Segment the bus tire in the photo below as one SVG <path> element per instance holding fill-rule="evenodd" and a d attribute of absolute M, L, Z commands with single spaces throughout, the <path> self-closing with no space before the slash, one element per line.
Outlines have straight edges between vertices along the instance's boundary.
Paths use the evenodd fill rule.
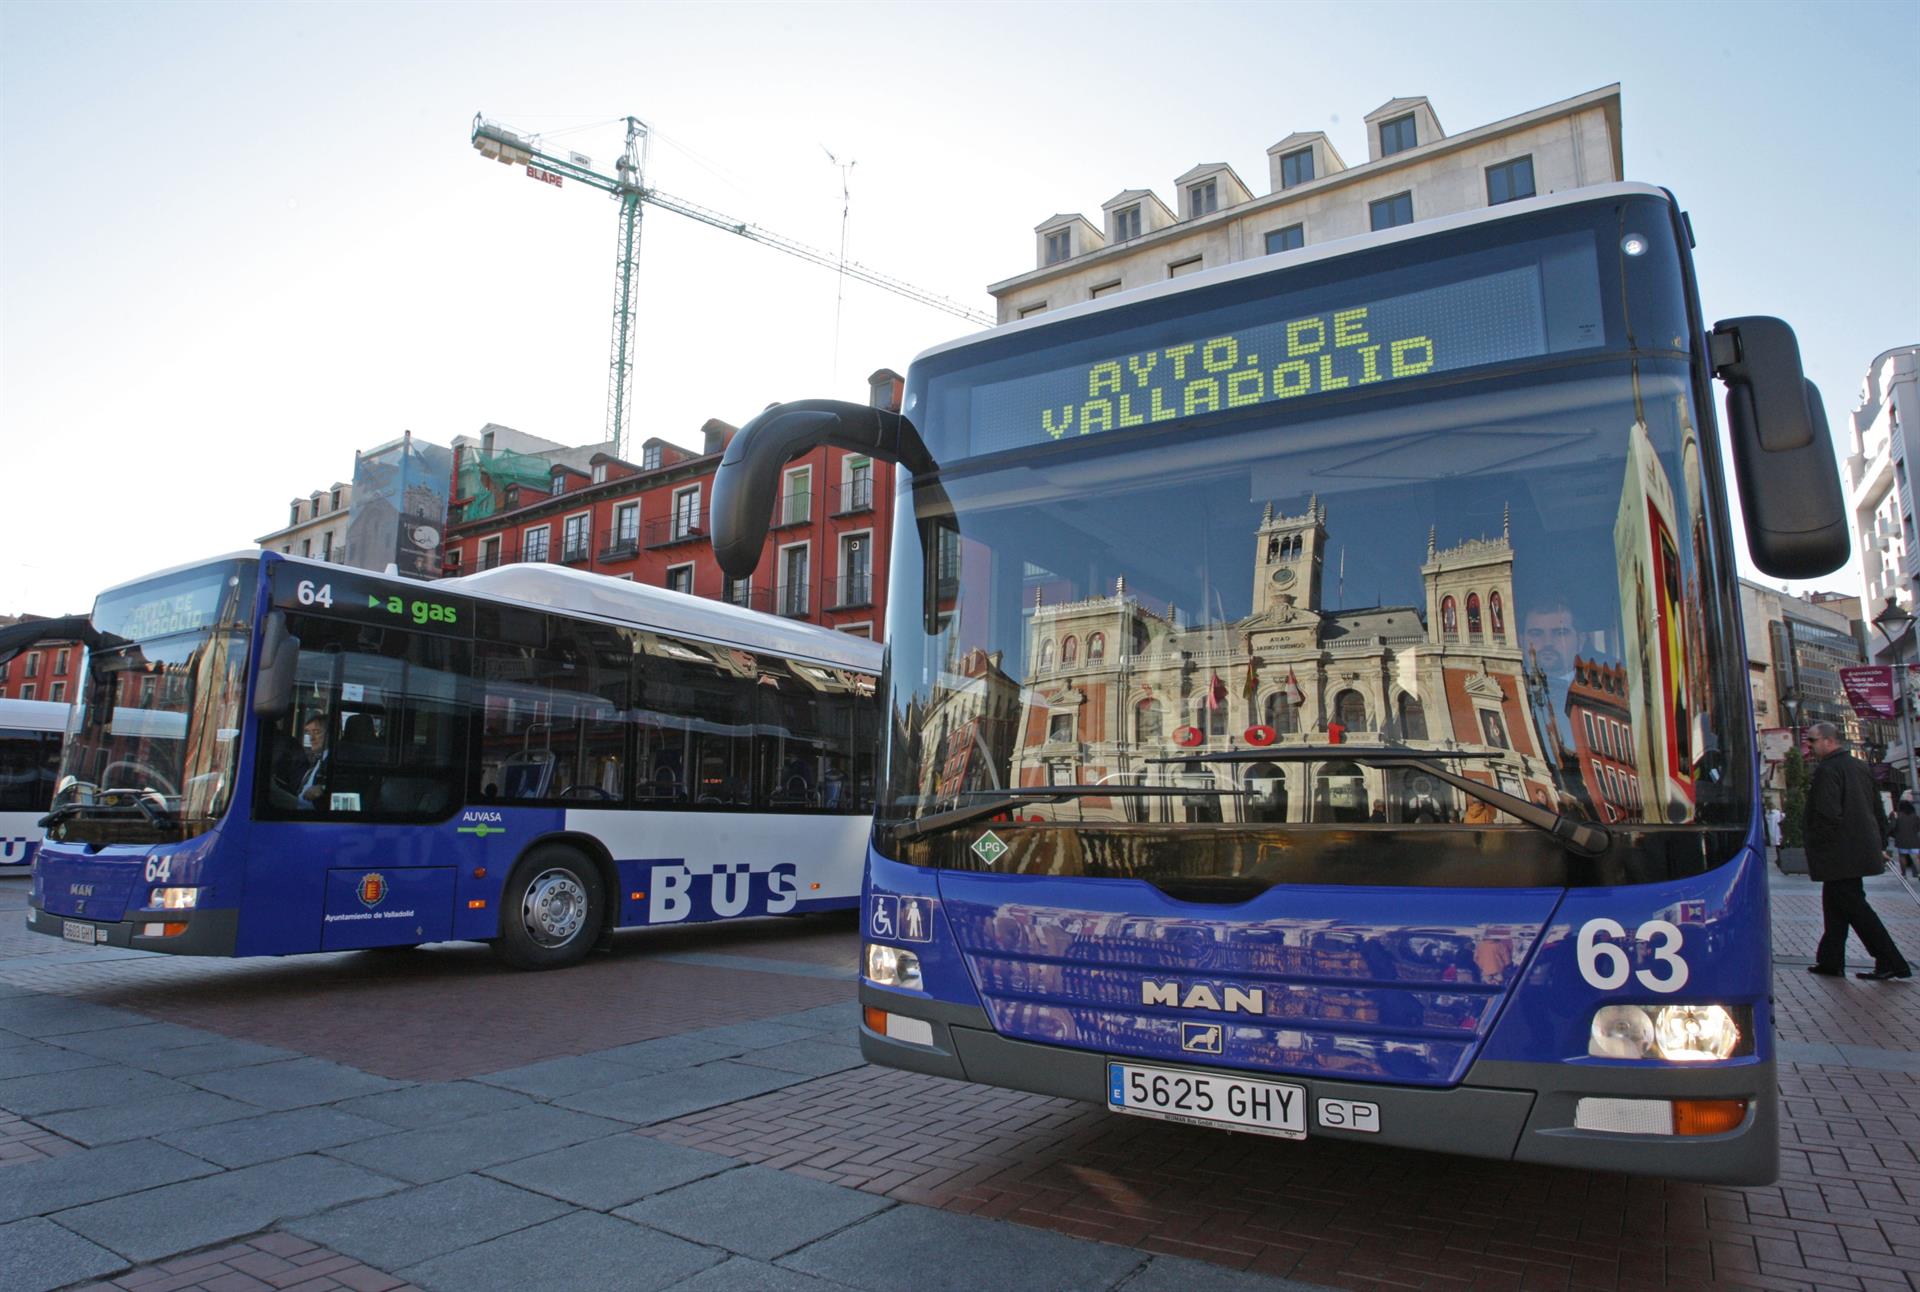
<path fill-rule="evenodd" d="M 604 890 L 597 867 L 578 851 L 560 844 L 536 846 L 518 865 L 503 894 L 500 936 L 494 945 L 497 953 L 511 966 L 531 970 L 558 968 L 576 963 L 587 954 L 601 934 L 605 901 Z"/>

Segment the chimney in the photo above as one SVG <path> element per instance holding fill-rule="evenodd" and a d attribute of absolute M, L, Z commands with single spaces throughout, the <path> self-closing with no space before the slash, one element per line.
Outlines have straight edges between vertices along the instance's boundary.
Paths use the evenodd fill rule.
<path fill-rule="evenodd" d="M 703 455 L 711 455 L 722 453 L 738 428 L 719 419 L 715 418 L 707 421 L 703 427 Z"/>
<path fill-rule="evenodd" d="M 898 413 L 901 409 L 904 383 L 901 376 L 890 369 L 882 368 L 869 375 L 869 407 Z"/>

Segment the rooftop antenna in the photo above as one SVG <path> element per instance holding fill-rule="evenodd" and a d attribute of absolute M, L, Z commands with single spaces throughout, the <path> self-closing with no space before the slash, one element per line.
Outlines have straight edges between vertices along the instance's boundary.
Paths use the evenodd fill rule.
<path fill-rule="evenodd" d="M 823 144 L 822 149 L 830 162 L 840 170 L 843 193 L 843 205 L 839 257 L 834 336 L 832 381 L 837 389 L 839 374 L 839 351 L 841 335 L 841 323 L 846 277 L 846 259 L 850 210 L 850 172 L 857 163 L 853 159 L 843 162 Z"/>

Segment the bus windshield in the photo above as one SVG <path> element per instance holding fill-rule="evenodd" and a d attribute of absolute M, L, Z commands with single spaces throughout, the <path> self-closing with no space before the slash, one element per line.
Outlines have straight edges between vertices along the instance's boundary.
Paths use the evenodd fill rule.
<path fill-rule="evenodd" d="M 255 594 L 256 562 L 224 561 L 174 573 L 102 594 L 95 606 L 91 623 L 101 642 L 90 654 L 56 789 L 50 838 L 81 843 L 141 843 L 183 839 L 204 831 L 224 813 L 231 797 L 245 695 L 248 631 Z"/>
<path fill-rule="evenodd" d="M 1490 244 L 1429 239 L 1418 262 L 1229 280 L 1208 299 L 1172 297 L 1059 325 L 1063 342 L 937 370 L 921 382 L 920 426 L 942 471 L 911 484 L 918 523 L 898 529 L 891 633 L 894 718 L 879 842 L 902 861 L 1008 873 L 1211 876 L 1270 882 L 1556 884 L 1663 878 L 1723 861 L 1750 802 L 1739 646 L 1723 585 L 1718 470 L 1697 415 L 1677 254 L 1658 203 L 1641 200 L 1549 214 L 1559 223 Z M 1608 830 L 1606 855 L 1578 857 L 1435 769 Z M 961 808 L 1008 802 L 994 822 Z M 952 832 L 913 825 L 942 813 Z"/>

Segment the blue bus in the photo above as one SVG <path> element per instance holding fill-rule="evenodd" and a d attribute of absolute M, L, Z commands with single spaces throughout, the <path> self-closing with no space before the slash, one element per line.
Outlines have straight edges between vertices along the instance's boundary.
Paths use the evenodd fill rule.
<path fill-rule="evenodd" d="M 429 584 L 268 553 L 248 553 L 163 572 L 101 593 L 89 620 L 93 643 L 31 888 L 29 927 L 68 940 L 182 954 L 254 956 L 484 940 L 520 968 L 550 968 L 575 962 L 617 928 L 852 908 L 876 782 L 878 645 L 861 639 L 719 603 L 554 566 L 517 565 Z"/>
<path fill-rule="evenodd" d="M 1844 561 L 1848 537 L 1829 437 L 1789 328 L 1772 318 L 1701 321 L 1686 218 L 1665 190 L 1622 183 L 1538 198 L 1245 262 L 1048 313 L 928 351 L 912 364 L 901 415 L 821 401 L 771 408 L 731 442 L 715 485 L 715 553 L 735 572 L 757 555 L 782 460 L 822 442 L 860 446 L 901 462 L 888 637 L 885 765 L 863 891 L 863 1053 L 885 1065 L 1100 1103 L 1117 1113 L 1300 1139 L 1309 1136 L 1708 1180 L 1760 1183 L 1778 1169 L 1770 946 L 1755 753 L 1723 463 L 1739 478 L 1749 548 L 1763 571 L 1808 578 Z M 1728 441 L 1714 424 L 1713 378 L 1727 385 Z"/>

